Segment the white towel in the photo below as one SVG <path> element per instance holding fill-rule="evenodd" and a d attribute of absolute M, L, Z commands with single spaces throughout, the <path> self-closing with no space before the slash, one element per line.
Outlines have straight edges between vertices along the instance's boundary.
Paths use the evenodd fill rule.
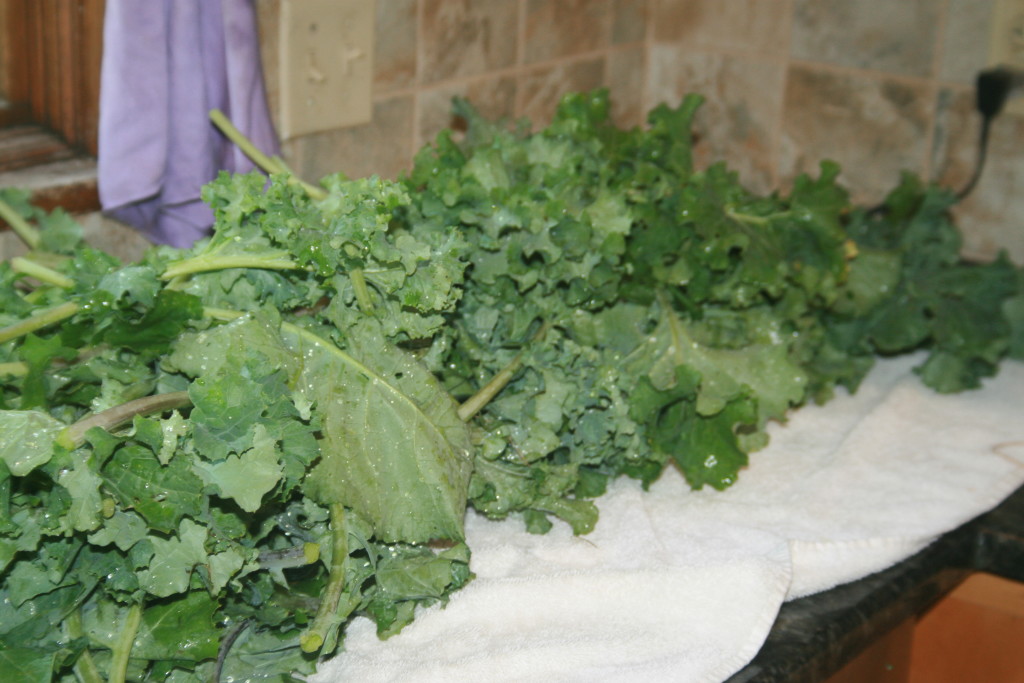
<path fill-rule="evenodd" d="M 1024 365 L 1010 362 L 982 390 L 944 397 L 924 388 L 910 370 L 922 356 L 881 361 L 855 396 L 842 394 L 825 406 L 807 406 L 795 412 L 788 424 L 772 426 L 770 447 L 752 456 L 752 465 L 728 491 L 690 491 L 677 471 L 671 469 L 646 493 L 633 481 L 616 481 L 599 501 L 601 517 L 593 534 L 576 538 L 560 523 L 546 536 L 527 535 L 519 521 L 491 522 L 471 513 L 466 526 L 477 579 L 453 596 L 448 606 L 421 610 L 413 624 L 388 641 L 377 640 L 372 623 L 360 617 L 349 626 L 343 651 L 323 665 L 312 681 L 721 681 L 742 668 L 759 650 L 783 602 L 879 571 L 911 555 L 938 536 L 993 507 L 1024 481 Z"/>
<path fill-rule="evenodd" d="M 732 488 L 724 492 L 694 491 L 689 511 L 705 520 L 757 528 L 789 539 L 793 553 L 793 578 L 789 599 L 824 590 L 881 570 L 915 553 L 940 535 L 994 507 L 1024 482 L 1024 365 L 1007 361 L 998 377 L 985 383 L 984 390 L 942 396 L 925 387 L 911 369 L 925 359 L 917 355 L 880 362 L 853 397 L 844 392 L 825 406 L 807 406 L 795 412 L 789 424 L 772 426 L 770 447 L 751 456 L 752 465 Z"/>

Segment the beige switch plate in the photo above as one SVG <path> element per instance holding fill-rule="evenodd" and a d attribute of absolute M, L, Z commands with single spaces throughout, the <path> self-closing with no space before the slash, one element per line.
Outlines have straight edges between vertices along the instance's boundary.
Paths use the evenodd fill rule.
<path fill-rule="evenodd" d="M 991 30 L 989 61 L 990 66 L 1005 66 L 1024 70 L 1024 0 L 996 0 L 993 11 Z M 1024 93 L 1012 92 L 1004 110 L 1018 114 L 1024 114 Z"/>
<path fill-rule="evenodd" d="M 281 138 L 286 139 L 366 123 L 372 119 L 372 88 L 375 0 L 282 0 L 280 20 L 280 66 Z"/>

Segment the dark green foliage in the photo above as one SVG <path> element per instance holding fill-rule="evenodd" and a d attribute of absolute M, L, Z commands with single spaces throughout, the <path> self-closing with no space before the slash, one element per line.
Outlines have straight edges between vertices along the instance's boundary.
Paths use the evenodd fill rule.
<path fill-rule="evenodd" d="M 90 665 L 107 674 L 115 655 L 130 652 L 129 680 L 208 681 L 222 653 L 222 678 L 286 681 L 314 669 L 317 654 L 337 651 L 349 618 L 365 614 L 387 638 L 412 620 L 417 606 L 443 601 L 471 578 L 462 525 L 467 505 L 492 518 L 520 515 L 528 532 L 545 533 L 558 517 L 582 535 L 597 523 L 596 498 L 614 477 L 629 476 L 649 485 L 669 466 L 679 467 L 693 487 L 727 488 L 767 439 L 765 427 L 807 401 L 827 401 L 837 386 L 855 389 L 879 355 L 929 350 L 918 374 L 939 392 L 975 388 L 1006 356 L 1024 360 L 1024 272 L 1003 258 L 987 264 L 962 263 L 949 193 L 906 176 L 880 214 L 851 206 L 834 163 L 796 180 L 789 194 L 754 195 L 722 164 L 695 169 L 688 132 L 701 97 L 653 110 L 646 129 L 619 130 L 610 123 L 608 97 L 601 91 L 567 96 L 550 126 L 535 133 L 486 121 L 464 100 L 454 106 L 469 125 L 463 137 L 444 131 L 402 180 L 324 178 L 321 198 L 283 176 L 223 175 L 203 191 L 216 216 L 215 234 L 187 251 L 156 247 L 130 266 L 83 244 L 72 220 L 29 207 L 24 193 L 2 189 L 0 200 L 40 226 L 38 261 L 58 275 L 34 286 L 10 264 L 0 266 L 0 407 L 0 670 L 20 681 L 70 681 Z M 18 331 L 40 311 L 57 311 L 59 319 Z"/>

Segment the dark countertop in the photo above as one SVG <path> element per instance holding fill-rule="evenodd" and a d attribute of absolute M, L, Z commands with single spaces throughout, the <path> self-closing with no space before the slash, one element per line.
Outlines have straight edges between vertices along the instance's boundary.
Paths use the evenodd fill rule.
<path fill-rule="evenodd" d="M 995 509 L 944 535 L 914 556 L 886 570 L 818 594 L 785 603 L 759 654 L 743 669 L 730 678 L 727 683 L 819 683 L 836 672 L 874 641 L 909 618 L 925 612 L 974 572 L 986 572 L 1017 581 L 1024 581 L 1024 487 L 1021 487 Z"/>

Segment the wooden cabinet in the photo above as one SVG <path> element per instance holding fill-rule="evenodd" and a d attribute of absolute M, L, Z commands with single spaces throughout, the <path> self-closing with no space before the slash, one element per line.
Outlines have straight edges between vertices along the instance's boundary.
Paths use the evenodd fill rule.
<path fill-rule="evenodd" d="M 1024 583 L 1013 582 L 988 573 L 977 573 L 970 576 L 959 586 L 923 615 L 906 621 L 871 646 L 829 679 L 827 683 L 1024 683 Z"/>
<path fill-rule="evenodd" d="M 954 591 L 919 619 L 914 630 L 909 683 L 962 683 L 975 681 L 989 683 L 1024 683 L 1024 583 L 1013 582 L 990 574 L 979 573 L 971 576 Z"/>

